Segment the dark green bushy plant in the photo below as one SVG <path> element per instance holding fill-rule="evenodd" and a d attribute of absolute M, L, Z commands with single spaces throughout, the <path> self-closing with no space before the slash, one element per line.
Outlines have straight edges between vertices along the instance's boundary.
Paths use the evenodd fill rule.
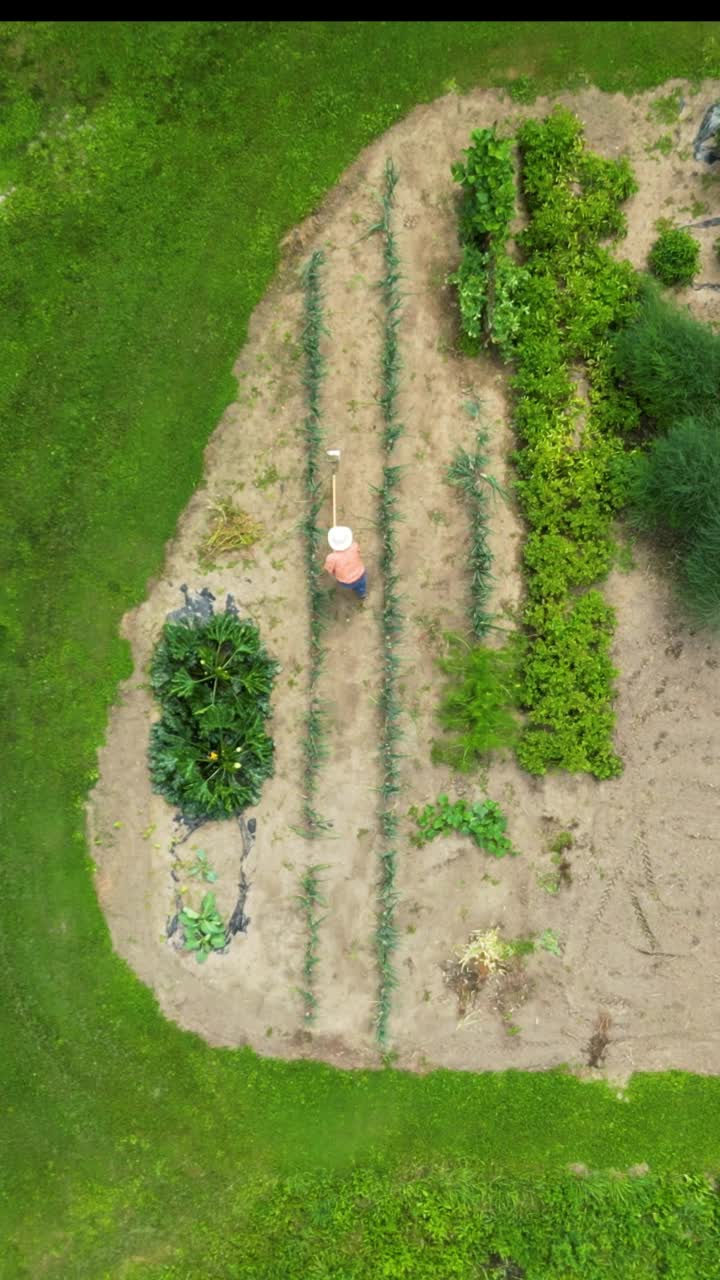
<path fill-rule="evenodd" d="M 691 538 L 699 527 L 720 510 L 720 409 L 710 418 L 685 417 L 669 430 L 667 434 L 654 440 L 646 452 L 633 455 L 629 468 L 628 501 L 631 519 L 638 529 L 652 532 L 665 529 L 683 538 Z"/>
<path fill-rule="evenodd" d="M 162 719 L 152 727 L 149 756 L 153 788 L 173 804 L 178 805 L 187 816 L 218 819 L 232 816 L 258 800 L 263 781 L 272 774 L 274 745 L 264 726 L 270 711 L 270 696 L 278 665 L 262 647 L 257 625 L 225 612 L 202 622 L 166 623 L 151 664 L 151 685 L 162 706 Z"/>
<path fill-rule="evenodd" d="M 658 535 L 675 546 L 679 553 L 679 583 L 681 595 L 688 609 L 703 625 L 716 626 L 720 624 L 720 409 L 708 418 L 687 417 L 670 429 L 666 435 L 654 440 L 646 452 L 633 455 L 627 464 L 629 517 L 639 529 Z"/>
<path fill-rule="evenodd" d="M 700 248 L 698 243 L 689 232 L 680 228 L 666 227 L 661 231 L 650 252 L 648 262 L 652 273 L 667 287 L 690 284 L 698 271 Z"/>
<path fill-rule="evenodd" d="M 438 714 L 439 721 L 447 735 L 433 743 L 432 758 L 434 762 L 448 764 L 462 772 L 469 772 L 484 762 L 491 751 L 512 746 L 517 741 L 519 726 L 513 711 L 518 704 L 519 684 L 519 648 L 516 642 L 501 649 L 492 649 L 479 645 L 468 645 L 460 636 L 448 634 L 448 654 L 438 662 L 448 679 Z"/>
<path fill-rule="evenodd" d="M 613 365 L 618 376 L 638 400 L 643 410 L 658 428 L 667 428 L 687 414 L 702 416 L 712 412 L 720 400 L 720 337 L 708 326 L 693 318 L 688 309 L 663 296 L 658 286 L 648 278 L 643 284 L 639 304 L 634 319 L 613 339 Z"/>
<path fill-rule="evenodd" d="M 681 565 L 680 592 L 688 611 L 701 625 L 716 629 L 720 629 L 720 507 L 716 506 L 711 516 L 697 529 Z"/>

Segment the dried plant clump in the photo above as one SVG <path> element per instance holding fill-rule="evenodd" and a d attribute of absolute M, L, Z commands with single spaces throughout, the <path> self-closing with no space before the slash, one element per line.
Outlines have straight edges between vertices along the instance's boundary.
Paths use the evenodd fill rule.
<path fill-rule="evenodd" d="M 610 1014 L 605 1010 L 600 1010 L 597 1016 L 592 1035 L 586 1049 L 588 1066 L 594 1068 L 601 1066 L 610 1040 L 610 1031 L 612 1024 Z"/>
<path fill-rule="evenodd" d="M 264 526 L 247 512 L 236 507 L 230 497 L 209 504 L 208 509 L 213 515 L 210 529 L 201 548 L 201 558 L 207 561 L 218 555 L 251 548 L 264 534 Z"/>

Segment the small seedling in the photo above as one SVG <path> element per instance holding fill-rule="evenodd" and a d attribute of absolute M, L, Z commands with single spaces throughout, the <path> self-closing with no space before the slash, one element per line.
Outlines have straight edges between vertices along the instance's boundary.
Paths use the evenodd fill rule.
<path fill-rule="evenodd" d="M 217 881 L 218 877 L 214 869 L 209 865 L 207 855 L 203 850 L 198 850 L 196 854 L 194 862 L 186 869 L 186 873 L 189 878 L 198 878 L 207 883 L 213 883 Z"/>
<path fill-rule="evenodd" d="M 256 476 L 253 482 L 256 489 L 264 490 L 277 482 L 280 478 L 279 472 L 275 464 L 269 464 Z"/>

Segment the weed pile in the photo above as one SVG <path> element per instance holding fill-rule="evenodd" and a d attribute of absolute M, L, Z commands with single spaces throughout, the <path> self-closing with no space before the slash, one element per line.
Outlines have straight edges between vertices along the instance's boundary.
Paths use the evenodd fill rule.
<path fill-rule="evenodd" d="M 264 532 L 263 525 L 248 513 L 236 507 L 231 498 L 226 498 L 210 505 L 211 519 L 211 527 L 202 545 L 200 554 L 203 561 L 210 562 L 217 555 L 247 549 L 254 545 Z"/>
<path fill-rule="evenodd" d="M 162 706 L 162 717 L 151 729 L 149 757 L 153 788 L 190 818 L 215 819 L 231 817 L 258 800 L 263 781 L 273 773 L 274 744 L 264 727 L 270 712 L 270 696 L 278 666 L 262 647 L 257 626 L 248 620 L 240 620 L 233 612 L 225 612 L 200 621 L 166 622 L 151 664 L 151 685 Z"/>

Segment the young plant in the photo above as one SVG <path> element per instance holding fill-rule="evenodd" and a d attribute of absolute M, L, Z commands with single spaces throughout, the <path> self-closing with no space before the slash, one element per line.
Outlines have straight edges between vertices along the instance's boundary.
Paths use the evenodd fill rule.
<path fill-rule="evenodd" d="M 651 271 L 666 287 L 690 284 L 697 273 L 699 265 L 700 246 L 691 234 L 683 229 L 664 226 L 652 247 L 648 260 Z"/>
<path fill-rule="evenodd" d="M 327 908 L 327 902 L 320 890 L 320 873 L 326 869 L 326 865 L 316 864 L 306 870 L 301 879 L 301 893 L 296 899 L 302 912 L 306 929 L 306 940 L 303 964 L 304 987 L 300 990 L 305 1009 L 304 1018 L 307 1026 L 315 1020 L 318 1003 L 314 991 L 314 974 L 319 961 L 319 928 L 326 916 L 319 914 L 319 909 Z"/>
<path fill-rule="evenodd" d="M 184 933 L 184 949 L 195 953 L 198 964 L 204 963 L 211 952 L 223 950 L 227 943 L 227 932 L 226 927 L 217 909 L 214 893 L 208 893 L 203 897 L 199 911 L 185 905 L 179 914 L 179 921 Z"/>
<path fill-rule="evenodd" d="M 191 818 L 218 819 L 234 816 L 259 799 L 262 784 L 273 772 L 274 743 L 263 726 L 270 713 L 270 697 L 278 665 L 263 648 L 256 624 L 228 612 L 199 621 L 166 623 L 151 663 L 151 685 L 162 707 L 162 718 L 151 728 L 149 758 L 153 789 Z"/>
<path fill-rule="evenodd" d="M 493 626 L 493 619 L 486 606 L 492 590 L 492 578 L 490 570 L 492 558 L 488 542 L 488 515 L 489 493 L 506 495 L 496 479 L 487 472 L 487 456 L 485 450 L 487 442 L 487 433 L 480 429 L 476 435 L 474 453 L 459 448 L 446 474 L 447 482 L 461 491 L 469 510 L 471 526 L 471 542 L 469 564 L 471 575 L 471 624 L 474 635 L 479 639 L 483 638 Z"/>
<path fill-rule="evenodd" d="M 422 847 L 430 841 L 449 832 L 470 836 L 476 845 L 489 855 L 498 858 L 519 853 L 506 835 L 507 819 L 497 803 L 489 799 L 470 804 L 461 799 L 451 802 L 446 794 L 439 796 L 437 802 L 427 804 L 422 810 L 413 805 L 408 814 L 415 819 L 418 830 L 410 839 L 416 847 Z"/>

